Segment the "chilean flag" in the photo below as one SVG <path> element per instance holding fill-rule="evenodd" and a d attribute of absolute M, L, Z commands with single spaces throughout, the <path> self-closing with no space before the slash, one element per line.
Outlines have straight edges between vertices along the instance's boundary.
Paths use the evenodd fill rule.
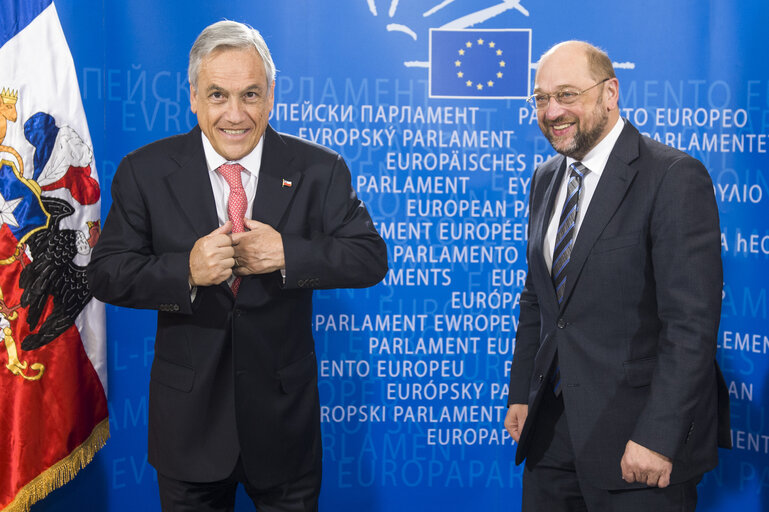
<path fill-rule="evenodd" d="M 0 26 L 0 341 L 0 433 L 0 511 L 28 511 L 31 505 L 73 478 L 88 463 L 109 438 L 104 305 L 91 297 L 84 272 L 100 230 L 100 187 L 73 62 L 52 0 L 14 0 L 4 3 Z"/>

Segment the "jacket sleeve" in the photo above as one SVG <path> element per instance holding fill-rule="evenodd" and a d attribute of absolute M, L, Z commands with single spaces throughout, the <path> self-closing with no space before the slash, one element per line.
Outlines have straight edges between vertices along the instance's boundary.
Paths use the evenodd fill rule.
<path fill-rule="evenodd" d="M 94 296 L 103 302 L 126 307 L 187 313 L 191 313 L 191 304 L 188 280 L 190 247 L 183 250 L 160 252 L 154 246 L 153 236 L 160 236 L 153 232 L 153 221 L 147 199 L 141 187 L 130 155 L 123 159 L 116 172 L 112 185 L 112 204 L 99 239 L 94 249 L 87 271 L 89 286 Z"/>
<path fill-rule="evenodd" d="M 684 442 L 695 421 L 695 409 L 701 400 L 716 400 L 716 396 L 702 396 L 708 390 L 713 389 L 715 356 L 721 304 L 722 272 L 719 218 L 711 180 L 703 164 L 685 155 L 671 163 L 658 188 L 650 219 L 651 250 L 658 312 L 662 327 L 659 334 L 656 365 L 652 378 L 649 397 L 637 423 L 631 439 L 645 447 L 673 458 Z"/>
<path fill-rule="evenodd" d="M 369 214 L 351 186 L 351 175 L 343 159 L 337 155 L 333 163 L 321 206 L 321 228 L 300 235 L 282 234 L 286 267 L 285 288 L 360 288 L 374 285 L 383 279 L 388 269 L 386 245 L 375 228 Z"/>
<path fill-rule="evenodd" d="M 528 400 L 530 382 L 533 370 L 535 356 L 539 347 L 541 320 L 538 299 L 530 270 L 529 269 L 521 295 L 519 305 L 520 310 L 515 341 L 515 348 L 510 373 L 510 381 L 508 397 L 508 406 L 514 404 L 526 404 Z M 530 189 L 529 210 L 529 244 L 531 243 L 530 230 L 534 210 L 535 182 L 537 173 L 536 169 L 533 175 Z M 532 251 L 527 249 L 527 260 L 529 260 Z"/>

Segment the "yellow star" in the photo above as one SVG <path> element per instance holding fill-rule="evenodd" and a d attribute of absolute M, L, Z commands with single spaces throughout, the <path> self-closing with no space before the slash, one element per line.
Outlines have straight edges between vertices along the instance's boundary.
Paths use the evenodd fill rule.
<path fill-rule="evenodd" d="M 493 41 L 489 43 L 489 47 L 492 48 L 496 47 L 495 46 L 495 41 L 494 43 Z"/>
<path fill-rule="evenodd" d="M 501 49 L 498 49 L 496 52 L 497 55 L 502 55 L 502 53 L 503 53 Z"/>
<path fill-rule="evenodd" d="M 461 49 L 458 51 L 459 55 L 463 55 L 465 54 L 465 50 L 463 49 Z"/>
<path fill-rule="evenodd" d="M 461 71 L 457 73 L 457 75 L 460 79 L 461 78 L 464 76 L 463 71 L 462 73 Z"/>
<path fill-rule="evenodd" d="M 503 77 L 503 73 L 501 72 L 499 72 L 496 74 L 498 78 L 502 78 Z"/>
<path fill-rule="evenodd" d="M 476 86 L 478 90 L 482 90 L 483 89 L 483 85 L 479 83 L 480 84 L 476 84 L 478 85 Z"/>
<path fill-rule="evenodd" d="M 483 39 L 478 39 L 477 42 L 479 45 L 483 45 L 484 41 Z"/>
<path fill-rule="evenodd" d="M 466 46 L 467 48 L 471 48 L 472 46 L 472 42 L 468 41 L 467 43 L 466 41 Z"/>
<path fill-rule="evenodd" d="M 490 80 L 490 81 L 487 82 L 488 87 L 493 87 L 494 83 L 494 82 Z"/>
<path fill-rule="evenodd" d="M 499 64 L 500 67 L 505 67 L 506 64 L 505 61 L 500 61 Z"/>
<path fill-rule="evenodd" d="M 472 81 L 468 81 L 470 80 L 466 81 L 466 85 L 469 87 L 473 86 L 472 85 Z"/>
<path fill-rule="evenodd" d="M 456 68 L 457 67 L 461 66 L 461 61 L 458 60 L 454 62 Z"/>

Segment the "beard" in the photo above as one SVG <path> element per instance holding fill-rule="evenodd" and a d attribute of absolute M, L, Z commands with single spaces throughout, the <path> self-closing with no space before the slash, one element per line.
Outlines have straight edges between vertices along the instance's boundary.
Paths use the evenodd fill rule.
<path fill-rule="evenodd" d="M 608 123 L 609 118 L 608 113 L 603 107 L 603 103 L 600 99 L 596 104 L 592 113 L 595 121 L 593 126 L 583 130 L 581 126 L 582 119 L 569 116 L 562 116 L 552 121 L 542 120 L 539 122 L 541 130 L 552 146 L 557 152 L 565 156 L 580 160 L 598 143 Z M 576 127 L 576 133 L 569 139 L 563 139 L 554 135 L 549 131 L 548 126 L 561 124 L 565 122 L 574 122 Z"/>

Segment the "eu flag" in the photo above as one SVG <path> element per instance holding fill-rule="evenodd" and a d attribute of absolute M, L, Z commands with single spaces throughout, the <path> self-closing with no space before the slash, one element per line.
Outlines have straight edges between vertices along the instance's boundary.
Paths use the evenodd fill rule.
<path fill-rule="evenodd" d="M 521 99 L 529 96 L 529 76 L 531 41 L 531 29 L 444 30 L 430 29 L 430 97 Z"/>

